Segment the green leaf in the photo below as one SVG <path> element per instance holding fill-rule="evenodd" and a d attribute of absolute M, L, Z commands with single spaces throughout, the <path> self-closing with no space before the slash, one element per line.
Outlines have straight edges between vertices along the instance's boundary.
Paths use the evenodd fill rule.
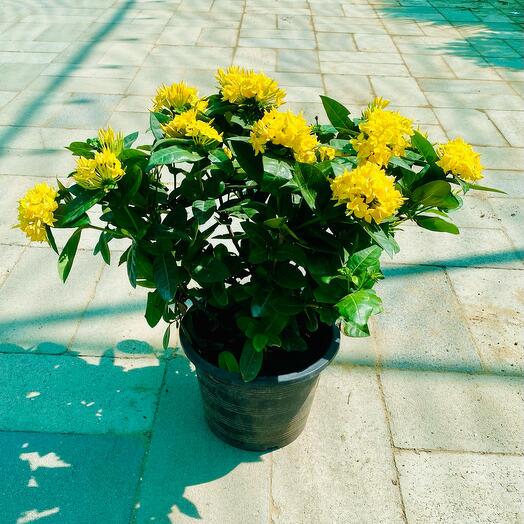
<path fill-rule="evenodd" d="M 154 278 L 158 292 L 164 301 L 170 302 L 174 297 L 178 287 L 184 280 L 184 272 L 182 268 L 178 267 L 174 258 L 171 254 L 156 257 L 153 262 Z"/>
<path fill-rule="evenodd" d="M 246 340 L 243 347 L 239 364 L 240 372 L 244 381 L 249 382 L 255 379 L 262 367 L 263 357 L 263 352 L 256 351 L 251 341 L 252 340 Z"/>
<path fill-rule="evenodd" d="M 66 281 L 71 270 L 72 266 L 77 250 L 82 230 L 79 228 L 73 233 L 65 245 L 58 259 L 58 268 L 59 274 L 63 282 Z"/>
<path fill-rule="evenodd" d="M 87 158 L 94 158 L 94 146 L 85 142 L 73 142 L 65 148 L 69 150 L 76 156 L 81 156 Z"/>
<path fill-rule="evenodd" d="M 351 336 L 369 336 L 369 331 L 367 324 L 369 318 L 373 315 L 382 312 L 381 300 L 372 289 L 363 289 L 347 295 L 335 305 L 345 322 L 345 333 Z"/>
<path fill-rule="evenodd" d="M 127 258 L 126 256 L 128 278 L 133 288 L 136 288 L 137 272 L 137 246 L 134 241 L 127 251 Z"/>
<path fill-rule="evenodd" d="M 212 296 L 218 306 L 223 307 L 227 305 L 229 301 L 228 293 L 223 283 L 218 283 L 211 286 L 211 290 Z"/>
<path fill-rule="evenodd" d="M 469 183 L 469 188 L 474 190 L 492 192 L 503 194 L 507 194 L 506 192 L 495 188 L 490 188 L 490 187 Z"/>
<path fill-rule="evenodd" d="M 413 201 L 428 206 L 446 207 L 445 203 L 449 200 L 448 196 L 452 196 L 451 187 L 449 183 L 443 180 L 435 180 L 419 187 L 414 190 L 411 197 Z"/>
<path fill-rule="evenodd" d="M 110 252 L 108 242 L 112 237 L 111 235 L 104 231 L 100 235 L 99 239 L 94 249 L 93 254 L 95 255 L 101 253 L 102 257 L 106 264 L 110 265 Z"/>
<path fill-rule="evenodd" d="M 169 324 L 166 329 L 163 336 L 163 349 L 166 350 L 168 349 L 169 345 L 171 330 L 171 324 Z"/>
<path fill-rule="evenodd" d="M 389 163 L 390 164 L 396 166 L 401 167 L 408 170 L 411 170 L 411 165 L 403 159 L 399 157 L 394 156 L 390 158 Z"/>
<path fill-rule="evenodd" d="M 59 254 L 55 239 L 50 226 L 47 225 L 45 226 L 46 230 L 46 239 L 49 245 L 53 250 L 55 253 Z"/>
<path fill-rule="evenodd" d="M 157 291 L 153 291 L 148 293 L 145 316 L 147 322 L 150 327 L 155 327 L 161 319 L 164 312 L 166 303 L 162 298 Z"/>
<path fill-rule="evenodd" d="M 150 128 L 155 139 L 159 140 L 163 138 L 164 134 L 161 128 L 161 124 L 169 123 L 170 117 L 162 113 L 154 112 L 150 112 Z"/>
<path fill-rule="evenodd" d="M 193 202 L 192 207 L 194 216 L 198 224 L 203 224 L 209 220 L 213 214 L 216 209 L 216 204 L 215 199 L 209 199 L 205 200 L 197 200 Z"/>
<path fill-rule="evenodd" d="M 312 210 L 316 210 L 317 199 L 320 195 L 329 198 L 329 185 L 326 177 L 318 168 L 310 164 L 303 164 L 297 162 L 295 166 L 294 176 L 293 179 L 300 191 L 306 203 Z"/>
<path fill-rule="evenodd" d="M 391 257 L 400 251 L 400 247 L 394 238 L 392 234 L 386 232 L 378 226 L 374 226 L 366 224 L 363 227 L 370 237 Z"/>
<path fill-rule="evenodd" d="M 55 217 L 57 220 L 53 227 L 63 227 L 70 226 L 74 221 L 99 202 L 104 195 L 104 191 L 101 190 L 97 191 L 86 191 L 81 192 L 77 197 L 61 206 L 58 209 L 55 213 Z"/>
<path fill-rule="evenodd" d="M 357 274 L 367 270 L 369 268 L 377 270 L 380 270 L 380 257 L 382 253 L 382 248 L 378 246 L 371 246 L 369 247 L 354 253 L 349 258 L 346 267 L 350 269 L 353 274 Z"/>
<path fill-rule="evenodd" d="M 433 217 L 421 215 L 415 218 L 415 222 L 421 227 L 432 231 L 443 232 L 454 234 L 459 234 L 459 228 L 454 224 L 449 222 L 438 217 Z"/>
<path fill-rule="evenodd" d="M 298 289 L 303 287 L 307 284 L 307 280 L 298 267 L 290 264 L 280 263 L 275 266 L 274 279 L 279 286 L 289 289 Z"/>
<path fill-rule="evenodd" d="M 430 163 L 434 163 L 438 158 L 438 156 L 434 149 L 433 145 L 419 132 L 415 130 L 415 132 L 411 139 L 413 145 L 420 153 L 424 157 L 426 161 Z"/>
<path fill-rule="evenodd" d="M 131 147 L 138 137 L 139 132 L 134 132 L 124 137 L 124 148 L 127 149 L 131 148 Z"/>
<path fill-rule="evenodd" d="M 261 334 L 259 333 L 254 336 L 252 342 L 254 349 L 259 352 L 263 351 L 265 347 L 266 347 L 269 340 L 269 337 L 265 333 Z"/>
<path fill-rule="evenodd" d="M 347 108 L 337 101 L 326 96 L 320 95 L 320 97 L 328 118 L 333 126 L 338 130 L 350 130 L 355 127 L 353 123 L 349 118 L 350 111 Z"/>
<path fill-rule="evenodd" d="M 235 356 L 231 352 L 227 351 L 222 351 L 218 357 L 218 364 L 219 368 L 220 368 L 233 373 L 239 373 L 240 371 L 239 364 Z"/>
<path fill-rule="evenodd" d="M 196 152 L 189 151 L 178 146 L 172 146 L 160 150 L 154 151 L 151 156 L 146 170 L 149 170 L 155 166 L 160 165 L 167 165 L 184 162 L 196 162 L 204 158 Z"/>
<path fill-rule="evenodd" d="M 250 143 L 241 141 L 231 141 L 230 144 L 234 152 L 236 159 L 249 178 L 258 182 L 261 183 L 264 171 L 262 155 L 255 155 L 252 145 Z"/>
<path fill-rule="evenodd" d="M 292 175 L 291 169 L 286 162 L 263 155 L 263 167 L 264 171 L 262 179 L 261 188 L 264 191 L 271 191 L 279 188 L 288 182 L 293 178 Z"/>

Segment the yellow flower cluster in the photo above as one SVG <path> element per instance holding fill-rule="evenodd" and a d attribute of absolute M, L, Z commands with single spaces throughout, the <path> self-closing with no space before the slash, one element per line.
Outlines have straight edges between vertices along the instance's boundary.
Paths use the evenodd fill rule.
<path fill-rule="evenodd" d="M 124 137 L 121 132 L 115 133 L 111 127 L 106 129 L 99 129 L 98 134 L 98 138 L 101 148 L 112 152 L 118 157 L 122 152 L 124 148 Z"/>
<path fill-rule="evenodd" d="M 387 175 L 385 171 L 375 164 L 366 163 L 350 171 L 345 170 L 343 174 L 330 181 L 334 199 L 340 204 L 346 204 L 346 213 L 369 223 L 373 221 L 378 224 L 387 218 L 395 214 L 402 204 L 404 200 L 401 194 L 395 187 L 395 178 Z"/>
<path fill-rule="evenodd" d="M 53 213 L 59 205 L 56 201 L 57 191 L 45 183 L 39 183 L 27 192 L 23 198 L 19 200 L 18 215 L 19 223 L 16 225 L 33 241 L 37 241 L 41 242 L 46 240 L 46 226 L 52 226 L 55 221 Z"/>
<path fill-rule="evenodd" d="M 179 83 L 174 83 L 169 86 L 163 85 L 158 88 L 155 98 L 153 100 L 153 111 L 160 111 L 163 109 L 176 112 L 182 112 L 191 108 L 195 108 L 200 111 L 204 111 L 208 105 L 207 101 L 199 98 L 197 89 L 188 85 L 183 81 Z"/>
<path fill-rule="evenodd" d="M 437 146 L 437 153 L 440 159 L 436 162 L 446 173 L 450 172 L 468 182 L 475 182 L 483 178 L 483 167 L 480 161 L 480 155 L 474 151 L 471 145 L 467 143 L 461 138 L 457 138 L 445 144 Z"/>
<path fill-rule="evenodd" d="M 209 123 L 197 119 L 198 113 L 198 109 L 191 109 L 175 116 L 170 122 L 161 126 L 162 129 L 167 136 L 174 137 L 191 137 L 195 143 L 204 146 L 208 145 L 214 141 L 222 142 L 222 135 Z"/>
<path fill-rule="evenodd" d="M 250 137 L 250 141 L 256 153 L 264 153 L 268 142 L 291 149 L 296 160 L 305 163 L 313 163 L 317 160 L 315 150 L 318 145 L 317 137 L 312 133 L 312 127 L 308 125 L 306 121 L 302 115 L 295 115 L 291 111 L 283 112 L 274 109 L 264 114 L 262 118 L 253 125 Z M 325 149 L 323 154 L 326 155 Z"/>
<path fill-rule="evenodd" d="M 81 157 L 77 160 L 76 170 L 73 176 L 78 185 L 86 189 L 92 190 L 102 188 L 107 191 L 119 180 L 124 176 L 125 172 L 119 160 L 115 154 L 108 149 L 103 149 L 102 151 L 95 153 L 94 158 L 90 159 Z"/>
<path fill-rule="evenodd" d="M 267 109 L 280 106 L 284 102 L 285 92 L 279 88 L 277 82 L 264 74 L 249 70 L 236 66 L 231 66 L 227 70 L 219 69 L 216 76 L 221 92 L 223 98 L 232 103 L 239 104 L 253 98 L 261 107 Z"/>
<path fill-rule="evenodd" d="M 373 162 L 380 166 L 386 166 L 392 156 L 402 156 L 410 143 L 409 137 L 414 134 L 412 127 L 412 121 L 397 112 L 385 110 L 389 102 L 380 98 L 376 98 L 363 113 L 363 121 L 359 124 L 360 134 L 350 141 L 357 152 L 357 157 L 360 163 Z"/>

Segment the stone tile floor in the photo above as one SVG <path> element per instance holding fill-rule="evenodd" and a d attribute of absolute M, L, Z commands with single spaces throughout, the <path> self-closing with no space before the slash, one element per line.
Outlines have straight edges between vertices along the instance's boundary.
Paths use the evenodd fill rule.
<path fill-rule="evenodd" d="M 409 523 L 518 523 L 524 521 L 524 235 L 524 47 L 522 2 L 509 0 L 35 0 L 0 0 L 0 423 L 0 523 L 34 522 L 92 524 L 169 522 L 314 524 Z M 356 112 L 375 95 L 381 95 L 427 130 L 435 142 L 461 134 L 478 147 L 487 168 L 486 183 L 507 191 L 507 195 L 480 193 L 468 198 L 468 207 L 456 214 L 463 233 L 457 238 L 406 227 L 400 238 L 402 254 L 386 264 L 387 280 L 381 284 L 386 310 L 375 322 L 371 339 L 346 341 L 334 365 L 324 373 L 308 427 L 301 438 L 283 450 L 264 454 L 241 452 L 218 441 L 204 427 L 194 373 L 176 350 L 161 352 L 161 330 L 149 330 L 142 317 L 144 293 L 130 291 L 120 268 L 103 266 L 88 253 L 94 238 L 87 238 L 67 286 L 59 283 L 51 250 L 28 242 L 11 226 L 16 220 L 16 199 L 35 181 L 67 175 L 73 164 L 63 145 L 93 135 L 98 127 L 109 124 L 127 131 L 146 129 L 148 103 L 158 83 L 185 80 L 205 91 L 213 89 L 215 67 L 232 63 L 266 70 L 287 88 L 289 105 L 311 117 L 322 113 L 318 93 L 338 97 Z"/>

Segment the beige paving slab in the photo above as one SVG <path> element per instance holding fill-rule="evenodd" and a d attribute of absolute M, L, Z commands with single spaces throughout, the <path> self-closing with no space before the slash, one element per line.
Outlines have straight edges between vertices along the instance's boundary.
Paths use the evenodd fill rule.
<path fill-rule="evenodd" d="M 507 193 L 503 194 L 496 193 L 490 194 L 490 199 L 499 198 L 509 198 L 513 197 L 518 198 L 524 198 L 524 171 L 512 170 L 506 171 L 497 169 L 498 170 L 484 170 L 484 176 L 483 183 L 490 187 L 496 187 Z"/>
<path fill-rule="evenodd" d="M 512 147 L 524 147 L 524 111 L 501 111 L 491 110 L 486 112 L 488 116 L 494 123 L 502 133 Z"/>
<path fill-rule="evenodd" d="M 473 80 L 423 79 L 419 79 L 419 86 L 426 92 L 464 93 L 496 95 L 513 95 L 515 94 L 506 82 L 499 81 Z"/>
<path fill-rule="evenodd" d="M 497 146 L 507 146 L 508 142 L 491 121 L 483 112 L 473 109 L 463 109 L 455 108 L 451 109 L 445 108 L 435 108 L 435 112 L 439 120 L 446 131 L 451 137 L 461 136 L 468 142 L 474 145 Z"/>
<path fill-rule="evenodd" d="M 19 259 L 24 251 L 25 247 L 21 246 L 3 245 L 0 248 L 2 255 L 0 259 L 0 286 L 4 283 L 9 276 L 16 263 Z"/>
<path fill-rule="evenodd" d="M 326 88 L 326 94 L 331 97 L 335 98 L 343 103 L 348 103 L 362 105 L 367 105 L 374 97 L 374 92 L 371 84 L 369 80 L 366 76 L 350 75 L 339 75 L 323 74 Z"/>
<path fill-rule="evenodd" d="M 476 452 L 519 453 L 524 452 L 524 444 L 521 437 L 524 433 L 524 389 L 522 377 L 513 377 L 493 375 L 472 375 L 465 373 L 420 372 L 405 370 L 384 370 L 380 372 L 386 403 L 390 416 L 394 445 L 401 448 L 414 449 L 428 449 Z"/>
<path fill-rule="evenodd" d="M 318 54 L 316 50 L 297 50 L 279 49 L 277 52 L 277 71 L 302 72 L 314 72 L 312 73 L 320 72 Z"/>
<path fill-rule="evenodd" d="M 470 331 L 485 368 L 494 373 L 520 374 L 524 375 L 524 272 L 520 271 L 489 268 L 490 269 L 478 268 L 473 271 L 466 269 L 458 269 L 448 273 L 453 289 L 457 296 L 461 309 L 467 320 Z"/>
<path fill-rule="evenodd" d="M 421 55 L 414 54 L 410 55 L 404 55 L 403 58 L 412 76 L 418 78 L 418 77 L 435 78 L 455 78 L 455 75 L 441 56 L 433 55 Z"/>
<path fill-rule="evenodd" d="M 521 169 L 524 165 L 524 148 L 496 147 L 482 147 L 478 146 L 476 149 L 481 155 L 483 165 L 489 169 L 500 169 L 504 170 L 511 169 Z"/>
<path fill-rule="evenodd" d="M 332 50 L 341 51 L 357 51 L 353 35 L 349 33 L 340 33 L 320 32 L 316 32 L 318 49 L 322 51 L 328 51 Z"/>
<path fill-rule="evenodd" d="M 269 74 L 277 69 L 277 52 L 286 51 L 288 50 L 279 50 L 263 48 L 256 48 L 238 47 L 235 51 L 233 62 L 233 64 L 243 67 L 248 68 L 266 71 Z M 297 52 L 295 49 L 293 52 Z"/>
<path fill-rule="evenodd" d="M 491 204 L 498 218 L 501 222 L 502 226 L 517 249 L 524 250 L 524 229 L 522 226 L 524 215 L 524 199 L 509 198 L 504 200 L 499 199 L 493 200 Z"/>
<path fill-rule="evenodd" d="M 470 267 L 485 266 L 522 269 L 523 265 L 522 260 L 516 252 L 513 244 L 502 229 L 462 228 L 459 236 L 428 231 L 413 226 L 406 226 L 397 236 L 401 249 L 400 253 L 396 254 L 394 259 L 395 263 L 410 264 L 428 264 L 449 267 Z"/>
<path fill-rule="evenodd" d="M 399 105 L 422 106 L 428 105 L 427 99 L 414 78 L 396 77 L 383 77 L 371 76 L 370 79 L 377 96 L 381 96 L 390 100 L 395 104 Z"/>
<path fill-rule="evenodd" d="M 389 35 L 380 35 L 371 34 L 373 35 L 363 34 L 357 34 L 354 36 L 356 43 L 357 47 L 360 51 L 373 52 L 393 52 L 397 51 L 397 48 Z"/>
<path fill-rule="evenodd" d="M 524 461 L 523 457 L 470 454 L 428 453 L 423 452 L 417 453 L 402 451 L 396 455 L 408 522 L 424 524 L 442 522 L 452 522 L 486 524 L 490 523 L 519 524 L 523 518 L 522 499 L 524 495 L 524 480 L 523 475 Z"/>
<path fill-rule="evenodd" d="M 358 51 L 354 52 L 350 51 L 330 50 L 329 51 L 319 50 L 319 58 L 321 62 L 338 62 L 355 63 L 357 62 L 385 64 L 403 64 L 403 60 L 400 54 L 394 52 L 390 53 L 384 52 L 368 52 Z"/>
<path fill-rule="evenodd" d="M 373 333 L 380 364 L 387 367 L 428 370 L 450 369 L 464 371 L 477 371 L 481 369 L 481 364 L 474 344 L 467 330 L 467 325 L 461 314 L 460 308 L 444 270 L 436 267 L 408 266 L 384 266 L 386 279 L 378 285 L 377 290 L 383 301 L 384 312 L 374 318 Z"/>
<path fill-rule="evenodd" d="M 430 104 L 434 107 L 444 107 L 467 108 L 478 109 L 521 110 L 523 106 L 524 100 L 520 97 L 516 95 L 500 95 L 478 94 L 471 93 L 467 94 L 463 93 L 433 92 L 426 92 L 425 94 Z"/>
<path fill-rule="evenodd" d="M 272 518 L 274 523 L 337 523 L 360 522 L 365 523 L 388 522 L 403 522 L 395 471 L 391 451 L 387 443 L 389 439 L 385 416 L 374 371 L 366 368 L 352 369 L 335 364 L 326 370 L 321 378 L 310 418 L 304 434 L 296 441 L 284 449 L 276 451 L 268 458 L 272 463 Z M 376 491 L 381 493 L 381 503 L 376 503 Z M 326 420 L 337 418 L 337 424 L 327 424 Z"/>

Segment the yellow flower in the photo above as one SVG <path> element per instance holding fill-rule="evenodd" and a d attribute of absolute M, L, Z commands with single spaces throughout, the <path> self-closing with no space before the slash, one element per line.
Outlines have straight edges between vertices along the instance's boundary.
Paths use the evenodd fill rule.
<path fill-rule="evenodd" d="M 363 120 L 359 123 L 360 134 L 350 141 L 357 152 L 359 163 L 371 162 L 383 167 L 387 165 L 392 156 L 402 156 L 410 143 L 409 137 L 414 134 L 412 127 L 412 121 L 404 117 L 400 113 L 383 109 L 390 103 L 380 98 L 376 98 L 363 113 Z"/>
<path fill-rule="evenodd" d="M 333 197 L 338 203 L 346 205 L 346 213 L 359 219 L 363 219 L 368 223 L 374 222 L 378 224 L 395 214 L 402 204 L 404 200 L 401 194 L 395 187 L 395 177 L 389 176 L 377 164 L 366 163 L 350 171 L 345 170 L 343 174 L 331 180 L 331 186 Z"/>
<path fill-rule="evenodd" d="M 227 157 L 231 160 L 232 160 L 233 156 L 233 154 L 230 148 L 224 145 L 223 148 L 223 150 Z"/>
<path fill-rule="evenodd" d="M 57 191 L 45 183 L 39 183 L 27 192 L 23 198 L 19 200 L 18 215 L 19 222 L 16 227 L 20 228 L 32 241 L 45 241 L 47 237 L 46 232 L 46 226 L 52 226 L 55 221 L 53 213 L 59 205 L 56 201 Z"/>
<path fill-rule="evenodd" d="M 328 160 L 332 160 L 335 158 L 336 154 L 336 150 L 332 147 L 323 145 L 324 146 L 319 146 L 317 150 L 319 155 L 320 161 Z"/>
<path fill-rule="evenodd" d="M 447 173 L 451 172 L 454 175 L 459 177 L 467 182 L 475 182 L 483 178 L 483 167 L 480 161 L 480 155 L 474 151 L 471 145 L 467 143 L 461 138 L 457 138 L 445 144 L 437 146 L 437 153 L 440 158 L 436 163 Z"/>
<path fill-rule="evenodd" d="M 167 136 L 174 137 L 191 137 L 195 143 L 204 146 L 208 145 L 214 141 L 222 142 L 222 135 L 209 123 L 197 119 L 198 109 L 192 109 L 175 116 L 170 122 L 161 126 L 162 129 Z"/>
<path fill-rule="evenodd" d="M 169 86 L 163 85 L 158 88 L 155 98 L 153 100 L 153 111 L 160 111 L 164 109 L 171 111 L 181 112 L 191 108 L 195 108 L 200 111 L 204 111 L 207 107 L 207 101 L 198 98 L 198 93 L 197 89 L 188 85 L 183 81 L 179 83 L 174 83 Z"/>
<path fill-rule="evenodd" d="M 81 157 L 77 160 L 77 165 L 76 170 L 73 176 L 76 182 L 83 188 L 92 190 L 102 188 L 107 191 L 112 187 L 114 187 L 115 183 L 123 177 L 125 173 L 120 162 L 114 153 L 107 149 L 101 151 L 96 153 L 93 159 L 89 159 Z"/>
<path fill-rule="evenodd" d="M 99 129 L 98 134 L 98 139 L 102 149 L 106 149 L 112 152 L 117 156 L 119 156 L 123 150 L 124 146 L 124 135 L 120 132 L 116 134 L 112 128 L 108 128 L 106 129 Z"/>
<path fill-rule="evenodd" d="M 231 66 L 225 71 L 222 69 L 218 69 L 216 76 L 223 98 L 231 103 L 240 104 L 250 99 L 254 99 L 261 107 L 267 109 L 280 106 L 284 102 L 285 92 L 279 88 L 277 82 L 264 74 L 249 70 L 236 66 Z"/>
<path fill-rule="evenodd" d="M 313 163 L 316 161 L 315 149 L 318 145 L 317 137 L 312 133 L 312 127 L 308 125 L 306 121 L 301 114 L 295 115 L 291 111 L 283 112 L 273 109 L 265 114 L 261 119 L 254 124 L 250 135 L 250 141 L 256 153 L 264 153 L 268 142 L 288 148 L 292 151 L 296 160 L 300 162 Z"/>

